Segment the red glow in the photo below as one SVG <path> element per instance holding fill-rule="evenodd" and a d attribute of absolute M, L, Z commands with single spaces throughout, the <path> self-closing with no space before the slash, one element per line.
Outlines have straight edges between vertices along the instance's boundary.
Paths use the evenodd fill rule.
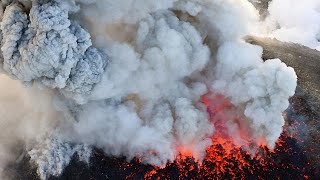
<path fill-rule="evenodd" d="M 251 136 L 248 131 L 246 124 L 243 123 L 243 118 L 245 118 L 237 108 L 233 106 L 229 100 L 221 95 L 216 95 L 209 93 L 201 97 L 201 102 L 206 106 L 210 120 L 215 125 L 215 132 L 212 138 L 212 144 L 206 151 L 206 156 L 204 160 L 201 164 L 197 163 L 197 158 L 193 157 L 192 148 L 180 147 L 177 149 L 181 156 L 172 164 L 168 164 L 165 169 L 170 169 L 170 167 L 175 166 L 179 168 L 179 179 L 183 179 L 185 177 L 193 177 L 192 172 L 196 173 L 195 177 L 209 177 L 217 179 L 234 179 L 236 178 L 245 179 L 248 174 L 255 174 L 259 171 L 258 179 L 263 179 L 271 172 L 274 167 L 279 166 L 284 169 L 299 169 L 293 166 L 295 165 L 278 164 L 272 160 L 273 156 L 280 152 L 291 154 L 290 150 L 285 147 L 286 140 L 292 138 L 283 133 L 281 138 L 277 143 L 275 150 L 270 151 L 267 147 L 264 139 L 254 140 L 250 139 Z M 167 178 L 166 170 L 154 169 L 145 175 L 145 179 L 152 179 Z M 232 134 L 228 133 L 227 122 L 231 120 L 237 128 Z M 303 177 L 308 180 L 308 175 Z M 234 138 L 238 136 L 238 140 Z"/>
<path fill-rule="evenodd" d="M 186 158 L 187 157 L 193 157 L 194 154 L 192 149 L 191 148 L 183 147 L 178 147 L 178 151 L 180 154 L 182 159 Z"/>
<path fill-rule="evenodd" d="M 225 144 L 227 143 L 239 148 L 244 146 L 248 149 L 252 149 L 251 145 L 258 146 L 266 146 L 266 140 L 262 138 L 259 139 L 255 137 L 253 141 L 252 136 L 250 133 L 248 122 L 246 122 L 246 118 L 243 114 L 242 110 L 234 106 L 228 99 L 221 95 L 217 95 L 210 93 L 203 96 L 202 96 L 201 100 L 206 107 L 209 114 L 209 120 L 213 123 L 216 130 L 212 138 L 213 144 Z M 232 126 L 235 128 L 230 128 Z"/>
<path fill-rule="evenodd" d="M 240 114 L 234 113 L 236 108 L 231 103 L 229 100 L 221 95 L 215 95 L 210 93 L 202 96 L 202 101 L 206 106 L 210 117 L 210 121 L 214 124 L 216 130 L 212 139 L 213 145 L 207 149 L 207 155 L 204 161 L 213 165 L 209 167 L 204 167 L 205 171 L 203 172 L 210 174 L 211 171 L 215 171 L 217 174 L 221 174 L 228 173 L 232 177 L 236 177 L 233 169 L 240 171 L 246 168 L 252 171 L 255 169 L 250 169 L 251 165 L 248 159 L 253 159 L 258 160 L 261 158 L 257 152 L 251 153 L 243 150 L 243 148 L 247 148 L 248 150 L 252 150 L 256 149 L 257 145 L 262 147 L 266 144 L 264 140 L 258 141 L 256 145 L 250 140 L 250 136 L 243 125 L 238 122 L 244 117 Z M 228 132 L 226 125 L 226 120 L 230 120 L 230 117 L 237 126 L 238 124 L 238 131 L 235 131 L 235 137 L 238 137 L 239 142 L 235 142 Z M 256 147 L 254 148 L 250 147 L 253 145 Z"/>

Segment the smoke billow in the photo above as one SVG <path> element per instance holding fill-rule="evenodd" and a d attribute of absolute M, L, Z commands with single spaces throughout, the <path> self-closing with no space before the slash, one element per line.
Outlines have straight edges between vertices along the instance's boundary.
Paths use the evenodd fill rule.
<path fill-rule="evenodd" d="M 298 43 L 320 51 L 320 23 L 319 25 L 320 17 L 320 1 L 316 0 L 308 0 L 304 1 L 294 0 L 273 0 L 270 4 L 268 9 L 269 15 L 266 20 L 265 23 L 267 27 L 267 33 L 271 36 L 283 41 Z"/>
<path fill-rule="evenodd" d="M 0 134 L 0 172 L 5 170 L 7 164 L 15 160 L 17 153 L 11 153 L 14 148 L 23 146 L 23 152 L 27 152 L 31 160 L 38 168 L 38 174 L 43 180 L 51 176 L 59 176 L 75 154 L 83 161 L 89 162 L 92 147 L 101 148 L 107 155 L 124 156 L 129 160 L 139 158 L 141 162 L 162 167 L 173 161 L 181 154 L 188 152 L 200 162 L 205 156 L 205 151 L 211 144 L 215 128 L 208 115 L 207 110 L 201 99 L 207 93 L 221 94 L 230 100 L 244 118 L 240 121 L 231 118 L 227 120 L 231 137 L 244 129 L 249 136 L 243 141 L 253 143 L 257 146 L 264 145 L 273 148 L 281 133 L 284 122 L 282 113 L 288 106 L 288 98 L 294 94 L 297 78 L 293 69 L 287 66 L 278 59 L 262 61 L 262 48 L 245 43 L 243 38 L 258 29 L 259 17 L 257 10 L 246 0 L 166 0 L 162 1 L 140 0 L 32 0 L 7 1 L 1 3 L 1 54 L 1 67 L 4 74 L 0 79 L 0 91 L 1 121 Z M 274 6 L 270 6 L 270 11 L 276 11 Z M 244 137 L 234 137 L 235 142 Z"/>

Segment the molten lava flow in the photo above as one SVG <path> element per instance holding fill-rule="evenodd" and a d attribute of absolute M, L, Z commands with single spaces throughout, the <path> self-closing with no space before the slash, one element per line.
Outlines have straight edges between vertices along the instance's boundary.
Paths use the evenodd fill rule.
<path fill-rule="evenodd" d="M 213 171 L 216 177 L 233 177 L 231 178 L 240 177 L 236 173 L 246 170 L 252 173 L 256 169 L 251 165 L 251 161 L 260 161 L 261 167 L 264 167 L 264 162 L 260 160 L 260 155 L 257 151 L 257 145 L 260 145 L 262 151 L 266 145 L 261 140 L 258 144 L 254 144 L 250 139 L 250 135 L 246 129 L 247 127 L 240 122 L 241 118 L 245 118 L 231 103 L 229 100 L 221 95 L 215 95 L 210 93 L 202 96 L 202 101 L 206 106 L 210 117 L 210 121 L 215 125 L 216 130 L 212 140 L 213 145 L 207 149 L 207 155 L 202 168 L 205 176 L 209 176 Z M 234 125 L 230 127 L 230 123 Z M 242 175 L 240 175 L 243 179 Z"/>

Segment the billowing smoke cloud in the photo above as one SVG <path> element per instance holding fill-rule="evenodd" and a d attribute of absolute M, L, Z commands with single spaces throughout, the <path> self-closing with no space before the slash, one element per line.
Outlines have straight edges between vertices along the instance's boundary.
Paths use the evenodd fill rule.
<path fill-rule="evenodd" d="M 90 35 L 77 24 L 72 24 L 68 17 L 68 13 L 76 8 L 68 4 L 56 1 L 35 1 L 30 11 L 29 16 L 24 12 L 22 5 L 14 3 L 6 7 L 1 25 L 1 29 L 3 38 L 2 42 L 3 68 L 12 75 L 20 80 L 27 82 L 34 80 L 40 81 L 44 84 L 52 88 L 59 88 L 72 94 L 84 94 L 90 91 L 95 83 L 99 82 L 100 77 L 107 62 L 107 58 L 102 58 L 97 49 L 91 47 Z"/>
<path fill-rule="evenodd" d="M 261 58 L 262 54 L 262 49 L 254 46 L 241 43 L 230 43 L 228 42 L 220 47 L 217 56 L 216 74 L 219 79 L 213 83 L 213 89 L 231 98 L 233 105 L 243 105 L 245 109 L 244 112 L 249 119 L 250 123 L 250 128 L 252 128 L 254 137 L 259 143 L 259 139 L 266 142 L 269 147 L 273 147 L 282 131 L 282 127 L 284 124 L 284 120 L 281 114 L 288 107 L 289 103 L 287 99 L 290 96 L 294 95 L 296 84 L 296 77 L 293 69 L 288 67 L 278 59 L 270 60 L 263 63 Z M 237 60 L 243 63 L 231 63 L 236 60 Z"/>
<path fill-rule="evenodd" d="M 304 1 L 294 0 L 274 0 L 270 3 L 268 11 L 270 15 L 266 20 L 266 24 L 268 28 L 268 32 L 271 36 L 283 41 L 298 43 L 302 44 L 311 48 L 316 49 L 320 51 L 320 23 L 319 25 L 320 17 L 320 1 L 316 0 L 308 0 Z"/>
<path fill-rule="evenodd" d="M 162 167 L 173 161 L 181 154 L 188 151 L 200 162 L 205 156 L 205 151 L 211 144 L 215 128 L 209 117 L 206 107 L 201 101 L 201 97 L 209 92 L 220 94 L 228 98 L 244 117 L 237 126 L 234 119 L 228 119 L 231 134 L 244 128 L 249 136 L 246 141 L 273 148 L 282 131 L 284 123 L 282 112 L 288 107 L 288 98 L 294 94 L 296 83 L 296 76 L 293 69 L 288 67 L 277 59 L 265 61 L 261 60 L 262 48 L 244 43 L 242 38 L 256 30 L 259 18 L 256 9 L 246 0 L 191 0 L 139 1 L 123 0 L 118 1 L 104 0 L 99 1 L 89 0 L 36 0 L 32 1 L 10 1 L 2 2 L 1 24 L 1 61 L 3 72 L 12 78 L 24 83 L 25 87 L 3 75 L 0 81 L 4 86 L 0 104 L 7 108 L 7 104 L 21 105 L 20 101 L 28 102 L 28 106 L 23 106 L 22 113 L 31 113 L 30 118 L 11 109 L 1 114 L 2 129 L 15 128 L 14 133 L 1 132 L 0 139 L 7 139 L 8 143 L 0 144 L 0 158 L 6 159 L 0 166 L 5 171 L 6 164 L 12 162 L 15 154 L 9 155 L 10 149 L 17 147 L 16 140 L 20 140 L 31 160 L 38 168 L 38 173 L 42 179 L 47 179 L 50 175 L 59 176 L 75 154 L 88 163 L 92 147 L 101 148 L 107 155 L 124 156 L 129 160 L 139 158 L 142 162 Z M 18 129 L 22 121 L 29 129 Z M 9 91 L 10 83 L 18 90 Z M 39 93 L 45 95 L 34 97 L 31 93 Z M 44 128 L 31 128 L 36 123 L 36 127 L 43 124 Z M 32 114 L 45 113 L 39 117 Z M 39 107 L 38 102 L 46 104 Z M 238 141 L 241 137 L 233 137 Z"/>

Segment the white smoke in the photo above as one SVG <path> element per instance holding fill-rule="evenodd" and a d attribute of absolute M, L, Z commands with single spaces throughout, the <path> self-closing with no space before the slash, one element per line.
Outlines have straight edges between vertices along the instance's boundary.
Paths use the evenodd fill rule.
<path fill-rule="evenodd" d="M 89 9 L 84 12 L 86 16 L 94 17 L 100 19 L 100 21 L 107 23 L 123 22 L 131 24 L 131 23 L 135 23 L 150 14 L 159 10 L 165 10 L 173 7 L 174 3 L 178 0 L 164 0 L 160 1 L 146 0 L 120 0 L 116 1 L 110 0 L 80 0 L 83 2 L 89 3 L 89 7 L 85 7 Z"/>
<path fill-rule="evenodd" d="M 8 154 L 10 148 L 15 146 L 12 140 L 19 139 L 25 145 L 32 162 L 38 166 L 38 173 L 42 179 L 47 179 L 50 175 L 59 176 L 75 154 L 88 163 L 92 147 L 101 148 L 107 155 L 124 156 L 129 160 L 139 158 L 142 162 L 162 167 L 175 160 L 182 150 L 189 150 L 195 158 L 200 161 L 205 157 L 205 150 L 210 146 L 215 129 L 209 118 L 206 107 L 200 101 L 201 97 L 210 91 L 224 95 L 246 116 L 240 124 L 247 124 L 246 129 L 251 142 L 273 148 L 282 131 L 284 123 L 282 112 L 288 107 L 288 98 L 294 94 L 296 83 L 296 76 L 293 70 L 277 59 L 262 62 L 262 48 L 246 44 L 242 38 L 256 30 L 259 18 L 256 9 L 246 0 L 185 0 L 145 1 L 122 0 L 118 1 L 100 0 L 35 0 L 33 1 L 10 1 L 2 2 L 1 27 L 1 61 L 4 72 L 10 76 L 34 87 L 19 87 L 19 91 L 14 93 L 7 88 L 3 89 L 4 97 L 11 95 L 14 99 L 27 92 L 45 93 L 44 98 L 28 96 L 29 105 L 25 112 L 32 113 L 40 108 L 32 102 L 47 103 L 40 112 L 47 112 L 45 117 L 35 117 L 24 120 L 24 116 L 9 111 L 1 120 L 4 124 L 1 128 L 13 127 L 23 121 L 28 127 L 37 122 L 44 123 L 46 128 L 32 130 L 28 140 L 19 136 L 29 130 L 16 128 L 9 141 L 10 145 L 0 145 L 0 158 L 11 158 Z M 3 99 L 0 95 L 0 106 L 18 102 Z M 6 77 L 6 81 L 0 80 L 7 87 L 12 81 Z M 45 90 L 37 90 L 35 85 L 41 85 Z M 0 135 L 6 137 L 8 133 L 4 131 Z M 230 132 L 237 128 L 230 126 Z M 1 164 L 0 168 L 5 168 L 6 164 Z M 4 161 L 11 162 L 12 158 Z"/>
<path fill-rule="evenodd" d="M 218 79 L 214 83 L 212 88 L 217 91 L 229 97 L 234 105 L 243 105 L 245 109 L 244 112 L 249 119 L 250 128 L 253 130 L 253 136 L 259 144 L 259 141 L 266 141 L 269 147 L 274 147 L 275 143 L 278 139 L 282 131 L 282 127 L 284 124 L 284 120 L 281 114 L 289 106 L 288 97 L 294 96 L 297 78 L 293 69 L 288 67 L 278 59 L 269 60 L 264 63 L 261 58 L 262 54 L 262 49 L 259 47 L 242 43 L 232 42 L 227 42 L 220 47 L 217 56 L 216 75 Z M 233 63 L 234 61 L 240 62 L 242 63 Z"/>
<path fill-rule="evenodd" d="M 306 0 L 302 1 L 296 0 L 273 0 L 270 4 L 268 10 L 270 14 L 265 23 L 268 28 L 268 32 L 271 36 L 283 41 L 298 43 L 320 51 L 320 0 Z"/>

